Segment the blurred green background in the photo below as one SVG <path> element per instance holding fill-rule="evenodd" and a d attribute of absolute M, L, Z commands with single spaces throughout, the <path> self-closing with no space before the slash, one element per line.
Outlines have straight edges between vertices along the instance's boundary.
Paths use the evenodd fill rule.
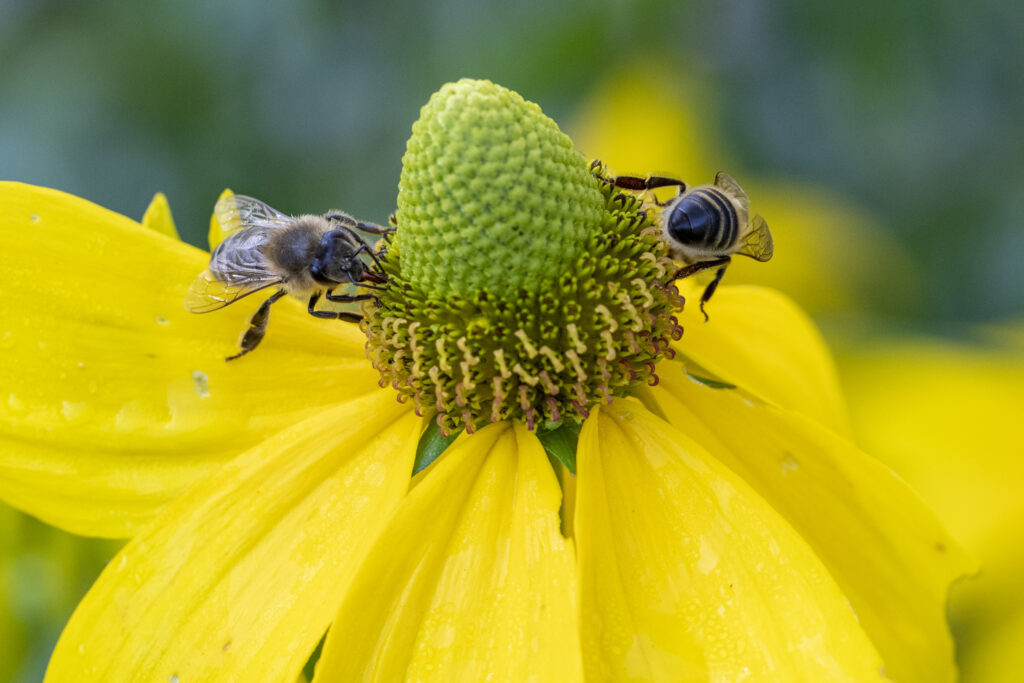
<path fill-rule="evenodd" d="M 733 172 L 775 231 L 779 264 L 737 267 L 725 281 L 763 281 L 785 290 L 813 313 L 852 368 L 862 343 L 877 348 L 895 336 L 941 336 L 968 354 L 988 354 L 992 347 L 979 343 L 978 324 L 1020 331 L 1024 304 L 1024 40 L 1024 5 L 1012 0 L 827 3 L 805 1 L 688 3 L 680 2 L 390 2 L 203 3 L 161 0 L 145 3 L 0 0 L 0 177 L 54 187 L 139 219 L 156 191 L 166 192 L 183 238 L 204 246 L 210 210 L 223 187 L 259 197 L 288 213 L 341 209 L 382 223 L 393 209 L 405 140 L 422 104 L 444 82 L 467 76 L 491 79 L 540 104 L 591 155 L 606 159 L 617 173 L 669 172 L 701 184 L 718 168 Z M 0 681 L 40 681 L 48 653 L 75 604 L 118 544 L 76 540 L 3 507 L 0 518 Z M 989 625 L 964 610 L 955 625 L 965 645 L 986 640 Z M 1000 341 L 1000 358 L 1019 368 L 1024 343 L 1007 352 Z M 1020 439 L 993 447 L 1019 449 Z M 902 471 L 915 483 L 912 463 Z"/>

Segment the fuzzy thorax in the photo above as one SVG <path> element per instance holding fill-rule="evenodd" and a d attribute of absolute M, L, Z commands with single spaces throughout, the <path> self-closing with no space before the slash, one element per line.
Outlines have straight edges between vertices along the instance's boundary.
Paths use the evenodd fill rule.
<path fill-rule="evenodd" d="M 668 341 L 683 333 L 672 313 L 682 304 L 675 287 L 667 282 L 673 270 L 658 232 L 638 198 L 624 194 L 592 177 L 588 164 L 554 122 L 518 95 L 486 81 L 463 80 L 443 87 L 422 110 L 404 156 L 395 233 L 382 258 L 388 283 L 378 300 L 364 307 L 369 354 L 384 383 L 393 385 L 402 401 L 411 397 L 420 413 L 436 412 L 438 423 L 446 433 L 505 419 L 522 419 L 531 429 L 541 423 L 584 418 L 595 404 L 626 392 L 632 383 L 656 384 L 655 362 L 672 353 Z"/>

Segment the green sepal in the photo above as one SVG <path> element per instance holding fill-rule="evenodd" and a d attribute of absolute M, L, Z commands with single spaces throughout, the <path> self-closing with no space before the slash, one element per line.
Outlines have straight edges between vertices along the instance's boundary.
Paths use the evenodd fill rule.
<path fill-rule="evenodd" d="M 565 420 L 555 429 L 537 432 L 537 437 L 541 442 L 548 456 L 560 462 L 574 475 L 576 474 L 576 454 L 580 425 L 572 420 Z"/>
<path fill-rule="evenodd" d="M 689 378 L 713 389 L 737 389 L 736 385 L 731 383 L 716 379 L 695 374 L 687 369 L 686 373 Z"/>
<path fill-rule="evenodd" d="M 440 427 L 433 416 L 427 419 L 427 426 L 419 441 L 412 474 L 415 475 L 427 467 L 433 462 L 451 445 L 461 432 L 454 432 L 447 436 L 442 436 Z"/>

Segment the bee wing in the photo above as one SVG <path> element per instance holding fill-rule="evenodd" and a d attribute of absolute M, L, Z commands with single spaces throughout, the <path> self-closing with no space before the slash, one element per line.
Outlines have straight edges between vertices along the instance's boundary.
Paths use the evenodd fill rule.
<path fill-rule="evenodd" d="M 748 232 L 742 239 L 742 246 L 736 253 L 748 256 L 762 262 L 771 260 L 774 248 L 772 237 L 767 224 L 760 215 L 754 215 L 750 221 Z"/>
<path fill-rule="evenodd" d="M 228 236 L 212 253 L 209 267 L 194 280 L 185 299 L 185 309 L 194 313 L 204 313 L 219 309 L 257 291 L 281 283 L 283 279 L 270 269 L 264 257 L 262 249 L 272 233 L 277 230 L 277 226 L 261 226 L 241 229 Z"/>
<path fill-rule="evenodd" d="M 238 285 L 229 285 L 219 280 L 208 268 L 200 274 L 193 282 L 185 298 L 185 310 L 194 313 L 205 313 L 220 309 L 248 295 L 280 283 L 280 279 L 264 281 L 247 281 Z"/>
<path fill-rule="evenodd" d="M 214 208 L 214 215 L 227 236 L 247 228 L 260 228 L 279 229 L 289 226 L 293 219 L 257 199 L 244 195 L 232 195 L 220 198 Z"/>
<path fill-rule="evenodd" d="M 724 172 L 718 172 L 716 175 L 714 185 L 738 201 L 744 210 L 749 210 L 749 198 L 737 182 L 728 174 Z"/>

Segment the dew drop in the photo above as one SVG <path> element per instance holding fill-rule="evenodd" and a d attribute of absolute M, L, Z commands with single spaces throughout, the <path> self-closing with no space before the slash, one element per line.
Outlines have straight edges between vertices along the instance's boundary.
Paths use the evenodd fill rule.
<path fill-rule="evenodd" d="M 229 641 L 224 644 L 223 649 L 225 651 L 229 650 L 231 647 L 231 642 Z"/>
<path fill-rule="evenodd" d="M 780 462 L 781 471 L 783 475 L 796 470 L 799 469 L 799 462 L 791 455 L 787 454 Z"/>
<path fill-rule="evenodd" d="M 64 419 L 70 421 L 79 417 L 86 411 L 87 404 L 83 402 L 75 402 L 64 400 L 61 407 L 61 414 Z"/>
<path fill-rule="evenodd" d="M 179 678 L 178 674 L 174 673 L 176 674 L 171 674 L 169 678 L 169 683 L 179 683 Z"/>
<path fill-rule="evenodd" d="M 193 370 L 192 375 L 195 393 L 201 398 L 205 398 L 210 396 L 208 375 L 200 370 Z"/>
<path fill-rule="evenodd" d="M 156 318 L 156 322 L 161 325 L 165 325 L 169 324 L 169 322 L 167 318 L 163 316 L 157 316 Z"/>
<path fill-rule="evenodd" d="M 7 400 L 7 403 L 12 412 L 16 414 L 24 413 L 26 409 L 24 402 L 17 396 L 13 393 L 10 393 Z"/>
<path fill-rule="evenodd" d="M 15 343 L 14 334 L 10 331 L 6 331 L 0 338 L 0 349 L 8 350 L 14 347 Z"/>
<path fill-rule="evenodd" d="M 38 215 L 34 213 L 30 215 L 30 220 L 33 222 L 39 222 L 40 219 Z"/>

